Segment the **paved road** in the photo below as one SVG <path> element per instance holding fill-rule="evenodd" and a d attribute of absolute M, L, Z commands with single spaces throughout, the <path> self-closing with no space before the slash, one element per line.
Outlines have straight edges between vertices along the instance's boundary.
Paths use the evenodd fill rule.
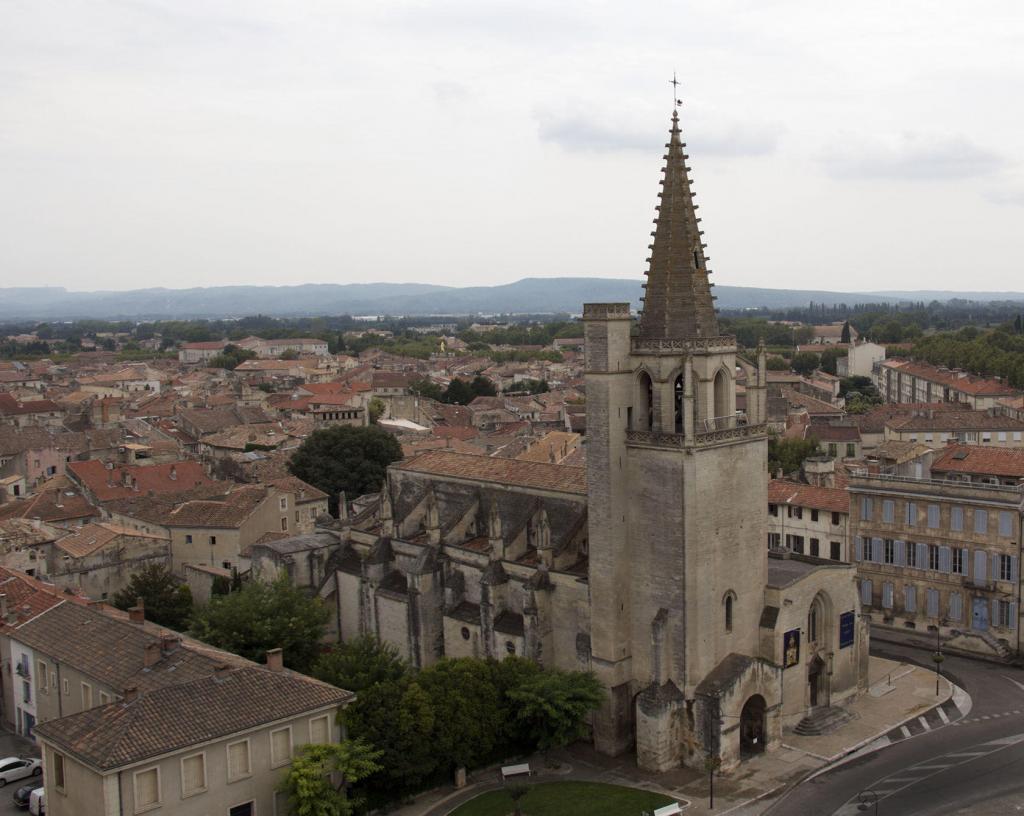
<path fill-rule="evenodd" d="M 799 786 L 765 812 L 774 816 L 851 816 L 860 812 L 856 805 L 858 794 L 868 789 L 878 792 L 878 816 L 943 816 L 968 813 L 976 815 L 1024 813 L 1024 670 L 952 657 L 947 657 L 942 670 L 973 697 L 973 709 L 963 721 L 949 725 L 932 723 L 932 727 L 870 755 L 853 760 Z M 884 644 L 871 652 L 930 666 L 928 652 Z"/>

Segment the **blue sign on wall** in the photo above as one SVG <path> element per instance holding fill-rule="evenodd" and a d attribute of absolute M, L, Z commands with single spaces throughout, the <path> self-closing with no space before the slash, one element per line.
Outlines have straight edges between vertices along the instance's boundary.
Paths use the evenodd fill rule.
<path fill-rule="evenodd" d="M 800 629 L 794 629 L 784 633 L 784 643 L 783 654 L 784 658 L 783 667 L 787 668 L 798 665 L 800 654 Z"/>
<path fill-rule="evenodd" d="M 845 648 L 853 645 L 855 638 L 855 612 L 851 611 L 840 614 L 839 624 L 839 648 Z"/>

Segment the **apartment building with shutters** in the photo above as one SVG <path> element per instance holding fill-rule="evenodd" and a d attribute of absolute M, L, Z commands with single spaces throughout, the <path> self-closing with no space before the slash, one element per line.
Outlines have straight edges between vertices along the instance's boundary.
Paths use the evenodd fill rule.
<path fill-rule="evenodd" d="M 1024 492 L 1024 452 L 956 445 L 950 445 L 937 456 L 923 479 L 864 472 L 851 476 L 848 488 L 850 495 L 850 534 L 857 565 L 862 612 L 870 617 L 872 628 L 938 632 L 947 648 L 990 656 L 1008 657 L 1020 653 L 1020 565 Z"/>

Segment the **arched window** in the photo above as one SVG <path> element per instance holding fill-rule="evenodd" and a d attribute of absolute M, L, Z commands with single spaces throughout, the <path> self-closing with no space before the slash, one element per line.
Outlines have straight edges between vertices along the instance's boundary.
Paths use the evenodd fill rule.
<path fill-rule="evenodd" d="M 720 369 L 715 376 L 714 385 L 714 405 L 715 417 L 720 420 L 718 424 L 728 427 L 728 423 L 723 423 L 721 418 L 730 417 L 733 413 L 729 405 L 729 389 L 728 376 L 724 369 Z"/>
<path fill-rule="evenodd" d="M 819 609 L 816 601 L 811 607 L 808 616 L 807 631 L 808 643 L 817 643 L 819 620 Z"/>
<path fill-rule="evenodd" d="M 653 406 L 653 385 L 650 375 L 645 371 L 641 371 L 637 377 L 635 398 L 634 403 L 636 407 L 635 430 L 649 431 L 653 430 L 654 415 Z"/>
<path fill-rule="evenodd" d="M 731 591 L 726 593 L 723 601 L 724 611 L 724 622 L 726 632 L 732 632 L 733 628 L 735 594 Z"/>

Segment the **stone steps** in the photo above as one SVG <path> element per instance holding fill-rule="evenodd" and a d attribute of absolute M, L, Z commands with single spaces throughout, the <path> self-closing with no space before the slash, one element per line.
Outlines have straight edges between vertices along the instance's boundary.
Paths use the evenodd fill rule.
<path fill-rule="evenodd" d="M 795 733 L 805 736 L 817 736 L 832 733 L 854 717 L 844 709 L 836 707 L 820 707 L 815 709 L 798 723 L 794 729 Z"/>

